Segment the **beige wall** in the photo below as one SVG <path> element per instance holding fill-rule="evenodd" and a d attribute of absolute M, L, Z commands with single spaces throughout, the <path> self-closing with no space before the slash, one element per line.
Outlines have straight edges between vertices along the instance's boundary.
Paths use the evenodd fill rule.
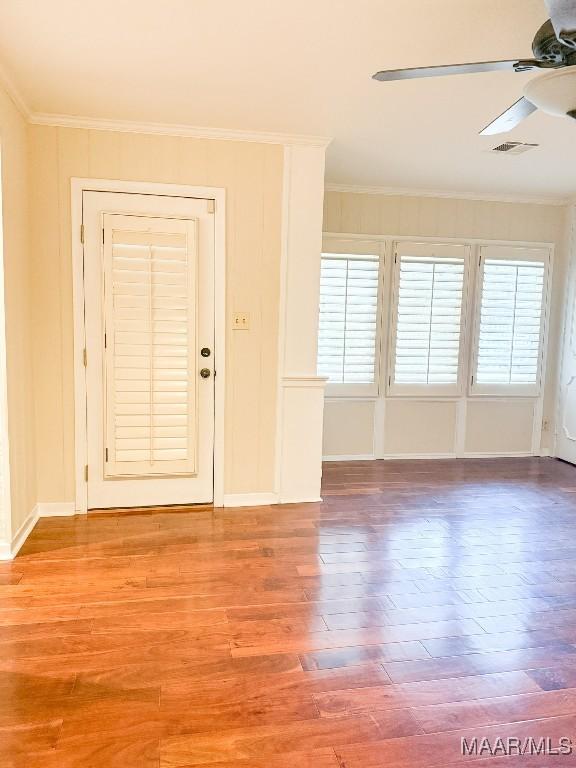
<path fill-rule="evenodd" d="M 41 502 L 62 502 L 74 500 L 74 435 L 73 348 L 70 178 L 85 177 L 226 187 L 227 199 L 227 312 L 248 311 L 251 317 L 250 332 L 226 332 L 227 363 L 225 429 L 225 492 L 238 494 L 273 491 L 275 478 L 275 441 L 278 368 L 278 318 L 283 168 L 283 147 L 275 145 L 79 129 L 33 126 L 29 128 L 33 279 L 36 434 L 38 450 L 38 497 Z"/>
<path fill-rule="evenodd" d="M 547 372 L 545 384 L 543 417 L 550 426 L 542 435 L 542 452 L 552 450 L 556 405 L 558 363 L 566 273 L 565 232 L 566 209 L 561 206 L 508 203 L 442 198 L 397 196 L 344 192 L 326 192 L 323 229 L 325 233 L 340 234 L 458 238 L 554 243 L 556 247 L 552 290 Z M 365 403 L 362 424 L 370 423 L 359 434 L 360 422 L 355 422 L 348 441 L 345 425 L 352 423 L 352 406 L 342 400 L 327 402 L 324 455 L 330 456 L 378 453 L 378 443 L 384 443 L 384 454 L 453 453 L 456 440 L 456 401 L 452 404 L 450 414 L 444 414 L 438 423 L 443 425 L 443 432 L 431 429 L 439 405 L 422 406 L 427 412 L 415 419 L 415 425 L 426 423 L 426 433 L 411 447 L 406 441 L 406 407 L 413 414 L 415 406 L 414 399 L 406 404 L 388 397 L 378 410 L 375 401 Z M 521 413 L 521 404 L 511 403 L 506 412 L 510 418 L 509 430 L 500 430 L 502 411 L 501 403 L 485 403 L 482 413 L 472 407 L 464 421 L 466 433 L 465 450 L 471 452 L 509 452 L 529 450 L 531 433 Z M 384 413 L 384 435 L 372 434 L 369 428 L 378 423 L 378 413 Z M 494 425 L 493 440 L 486 432 L 486 418 Z M 502 431 L 511 436 L 508 442 L 502 440 Z M 373 419 L 367 419 L 366 411 L 372 409 Z M 395 419 L 398 423 L 398 431 L 393 429 Z"/>
<path fill-rule="evenodd" d="M 32 382 L 31 310 L 29 247 L 28 233 L 27 134 L 26 123 L 8 96 L 0 89 L 0 135 L 2 158 L 3 248 L 4 265 L 8 402 L 9 451 L 11 478 L 11 520 L 5 520 L 0 538 L 14 536 L 36 504 L 36 468 L 34 438 L 34 408 Z"/>

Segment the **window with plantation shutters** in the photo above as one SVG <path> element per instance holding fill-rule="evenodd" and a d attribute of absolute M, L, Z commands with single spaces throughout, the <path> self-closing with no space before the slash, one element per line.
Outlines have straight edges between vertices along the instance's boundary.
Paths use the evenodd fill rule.
<path fill-rule="evenodd" d="M 318 374 L 328 378 L 329 385 L 348 385 L 352 388 L 375 387 L 377 372 L 378 306 L 380 260 L 378 255 L 363 255 L 323 253 L 321 264 L 320 309 L 318 355 Z"/>
<path fill-rule="evenodd" d="M 401 394 L 421 393 L 424 388 L 429 392 L 448 393 L 456 391 L 460 380 L 464 291 L 469 250 L 466 246 L 398 243 L 395 249 L 395 298 L 393 312 L 393 336 L 389 383 L 391 392 Z"/>
<path fill-rule="evenodd" d="M 489 247 L 483 248 L 481 253 L 473 390 L 478 393 L 486 392 L 511 391 L 533 395 L 538 393 L 541 365 L 544 315 L 548 264 L 548 252 L 538 250 Z"/>
<path fill-rule="evenodd" d="M 196 324 L 196 226 L 194 220 L 170 219 L 104 214 L 105 432 L 105 477 L 193 474 L 196 470 L 196 371 L 194 359 Z"/>

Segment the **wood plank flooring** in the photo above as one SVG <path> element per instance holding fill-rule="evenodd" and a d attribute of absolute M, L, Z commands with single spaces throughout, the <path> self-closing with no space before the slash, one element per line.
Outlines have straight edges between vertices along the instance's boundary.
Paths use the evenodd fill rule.
<path fill-rule="evenodd" d="M 15 561 L 0 564 L 0 768 L 333 768 L 459 768 L 472 759 L 461 754 L 461 737 L 573 738 L 576 751 L 576 468 L 548 458 L 468 461 L 344 463 L 325 466 L 323 503 L 235 510 L 156 510 L 41 520 Z M 476 768 L 574 765 L 576 756 L 483 758 L 474 761 Z"/>

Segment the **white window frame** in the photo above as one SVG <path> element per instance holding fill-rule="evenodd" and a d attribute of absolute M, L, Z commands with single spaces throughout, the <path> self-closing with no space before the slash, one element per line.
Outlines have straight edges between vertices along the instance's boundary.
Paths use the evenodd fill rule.
<path fill-rule="evenodd" d="M 373 383 L 356 383 L 352 384 L 327 382 L 325 392 L 326 397 L 356 398 L 363 397 L 378 398 L 380 391 L 383 327 L 385 313 L 383 309 L 384 283 L 386 261 L 385 256 L 385 244 L 382 240 L 360 239 L 349 240 L 344 238 L 323 237 L 322 256 L 338 255 L 369 256 L 378 258 L 379 264 L 376 328 L 374 379 Z"/>
<path fill-rule="evenodd" d="M 392 296 L 390 307 L 389 337 L 387 366 L 388 370 L 386 394 L 391 397 L 412 397 L 419 398 L 440 397 L 455 398 L 463 393 L 468 340 L 468 319 L 470 312 L 470 282 L 472 258 L 472 248 L 467 242 L 435 242 L 403 239 L 393 242 L 393 255 Z M 455 258 L 457 249 L 464 258 L 464 267 L 460 331 L 460 343 L 458 365 L 458 375 L 456 384 L 399 384 L 394 381 L 395 368 L 400 272 L 401 261 L 399 252 L 408 246 L 414 256 Z"/>
<path fill-rule="evenodd" d="M 470 367 L 470 378 L 468 391 L 469 397 L 515 397 L 538 398 L 542 396 L 544 365 L 547 353 L 550 306 L 550 297 L 553 254 L 551 249 L 526 245 L 484 245 L 479 247 L 478 268 L 474 304 L 474 312 Z M 545 264 L 539 347 L 538 371 L 536 384 L 477 384 L 476 380 L 478 360 L 484 266 L 486 259 L 508 261 L 531 261 Z"/>

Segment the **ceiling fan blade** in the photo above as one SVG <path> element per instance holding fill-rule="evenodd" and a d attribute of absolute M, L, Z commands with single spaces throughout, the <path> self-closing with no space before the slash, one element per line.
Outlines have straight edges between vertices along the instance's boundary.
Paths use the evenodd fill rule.
<path fill-rule="evenodd" d="M 430 77 L 487 72 L 505 70 L 514 71 L 519 62 L 519 59 L 507 61 L 482 62 L 462 64 L 416 68 L 382 71 L 378 72 L 373 75 L 373 79 L 380 81 L 392 81 Z"/>
<path fill-rule="evenodd" d="M 546 0 L 546 4 L 558 39 L 565 44 L 576 49 L 576 3 L 572 0 Z"/>
<path fill-rule="evenodd" d="M 534 104 L 524 97 L 522 97 L 501 115 L 482 130 L 479 135 L 494 135 L 510 131 L 538 109 Z"/>

